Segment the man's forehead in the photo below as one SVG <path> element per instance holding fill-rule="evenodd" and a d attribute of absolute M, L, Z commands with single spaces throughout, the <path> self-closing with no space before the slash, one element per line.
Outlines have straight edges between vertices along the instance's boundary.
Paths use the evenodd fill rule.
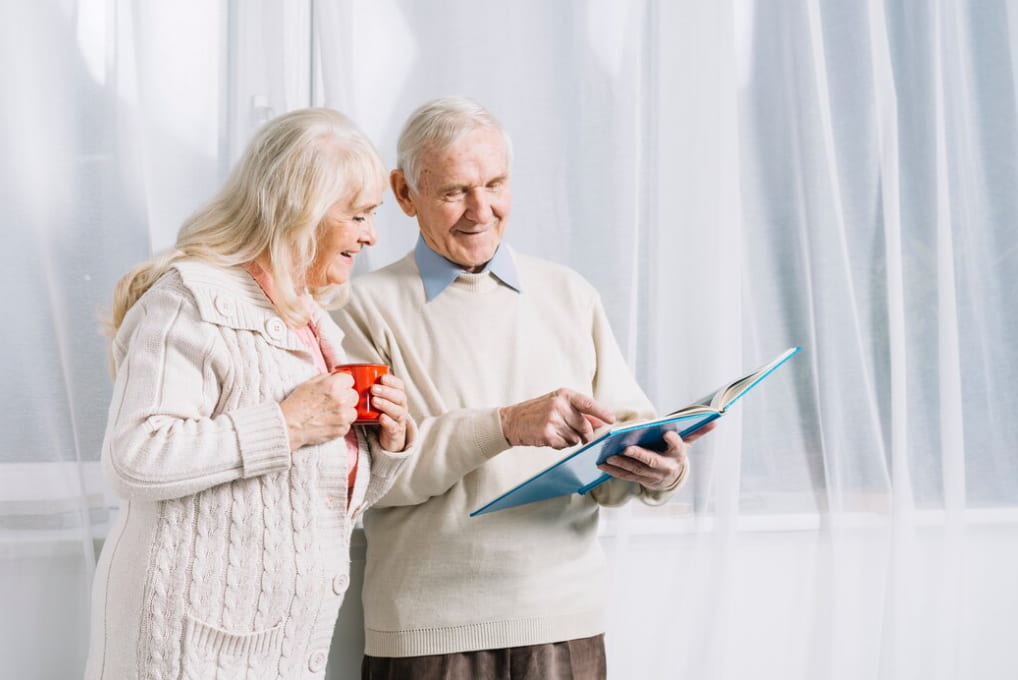
<path fill-rule="evenodd" d="M 431 186 L 446 188 L 487 184 L 499 180 L 506 181 L 509 177 L 508 164 L 504 154 L 493 155 L 478 150 L 453 156 L 437 157 L 430 160 L 422 159 L 420 180 Z"/>

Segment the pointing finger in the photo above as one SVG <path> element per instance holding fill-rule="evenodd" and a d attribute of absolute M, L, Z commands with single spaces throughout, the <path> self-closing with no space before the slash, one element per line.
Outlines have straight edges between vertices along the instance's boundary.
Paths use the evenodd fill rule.
<path fill-rule="evenodd" d="M 569 392 L 569 403 L 575 409 L 586 416 L 592 416 L 606 424 L 614 423 L 615 419 L 614 413 L 609 409 L 599 403 L 591 397 L 575 392 Z"/>
<path fill-rule="evenodd" d="M 590 421 L 590 417 L 578 412 L 574 410 L 571 410 L 562 415 L 565 425 L 569 428 L 578 436 L 579 442 L 572 443 L 587 442 L 592 438 L 594 428 Z"/>

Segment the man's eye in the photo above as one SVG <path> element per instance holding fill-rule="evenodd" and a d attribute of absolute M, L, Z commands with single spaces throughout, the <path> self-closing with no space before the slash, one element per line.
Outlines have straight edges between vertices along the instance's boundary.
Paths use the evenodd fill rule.
<path fill-rule="evenodd" d="M 355 216 L 351 219 L 356 222 L 363 222 L 367 220 L 366 216 Z"/>

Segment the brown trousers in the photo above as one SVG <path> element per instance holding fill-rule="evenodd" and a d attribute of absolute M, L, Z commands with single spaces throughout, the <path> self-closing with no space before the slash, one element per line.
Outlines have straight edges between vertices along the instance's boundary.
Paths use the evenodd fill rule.
<path fill-rule="evenodd" d="M 388 658 L 365 656 L 362 663 L 362 680 L 606 680 L 606 660 L 603 634 L 594 637 L 548 644 L 459 653 L 397 658 Z"/>

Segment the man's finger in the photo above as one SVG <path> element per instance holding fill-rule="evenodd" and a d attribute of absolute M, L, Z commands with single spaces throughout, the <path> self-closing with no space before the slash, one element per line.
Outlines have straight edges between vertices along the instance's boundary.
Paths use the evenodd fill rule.
<path fill-rule="evenodd" d="M 598 465 L 598 469 L 614 477 L 628 481 L 638 482 L 638 476 L 635 474 L 625 469 L 606 462 Z"/>
<path fill-rule="evenodd" d="M 711 421 L 710 423 L 683 438 L 686 443 L 691 443 L 703 436 L 714 430 L 717 425 L 717 421 Z"/>
<path fill-rule="evenodd" d="M 582 414 L 592 416 L 600 420 L 604 424 L 614 423 L 615 419 L 615 415 L 611 410 L 597 402 L 591 397 L 575 392 L 570 392 L 569 397 L 569 402 L 571 406 Z"/>
<path fill-rule="evenodd" d="M 663 438 L 666 444 L 667 451 L 674 453 L 682 450 L 683 446 L 683 442 L 689 443 L 688 440 L 682 439 L 676 431 L 669 431 L 664 433 Z"/>
<path fill-rule="evenodd" d="M 657 467 L 656 457 L 661 456 L 660 453 L 636 446 L 629 446 L 621 452 L 621 458 L 629 461 L 633 461 L 649 468 L 653 468 Z"/>
<path fill-rule="evenodd" d="M 571 443 L 585 443 L 591 439 L 593 433 L 593 429 L 588 420 L 580 413 L 573 409 L 568 409 L 558 415 L 561 417 L 563 429 L 569 434 L 562 434 L 568 440 L 574 435 L 578 440 Z"/>

